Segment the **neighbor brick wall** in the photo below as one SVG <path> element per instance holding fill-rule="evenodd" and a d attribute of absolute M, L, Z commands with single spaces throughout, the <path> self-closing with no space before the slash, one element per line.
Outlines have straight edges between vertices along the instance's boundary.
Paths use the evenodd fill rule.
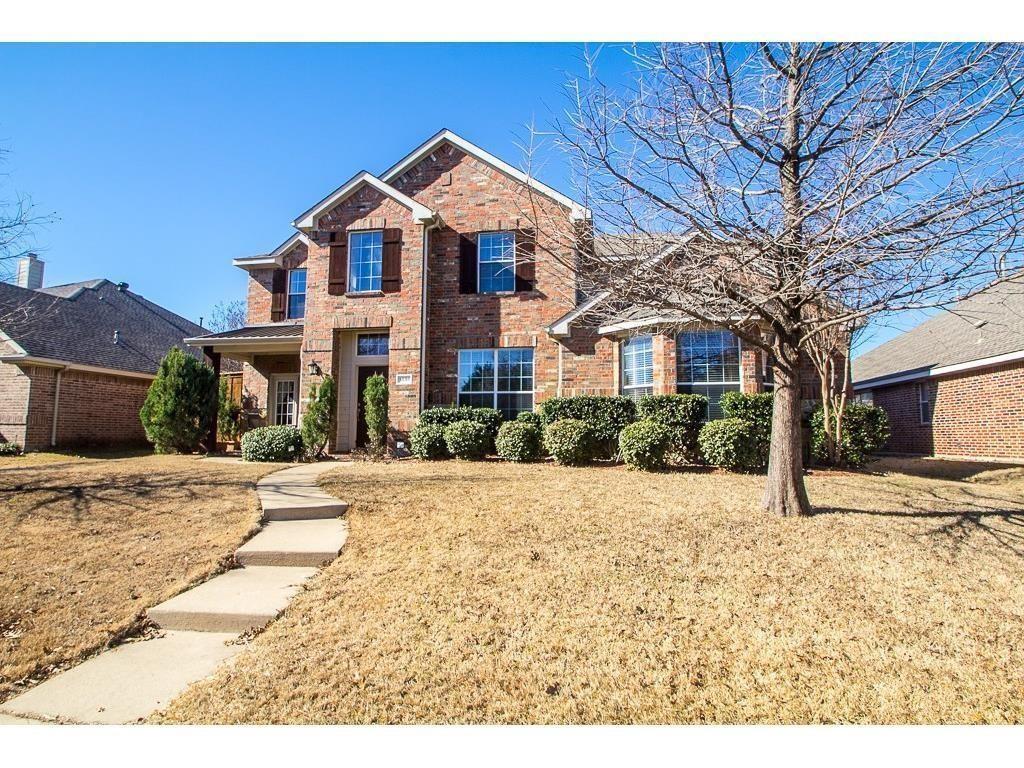
<path fill-rule="evenodd" d="M 30 379 L 16 364 L 0 363 L 0 441 L 17 443 L 24 446 L 25 441 Z"/>
<path fill-rule="evenodd" d="M 1024 361 L 979 371 L 970 371 L 927 381 L 934 405 L 932 425 L 921 425 L 919 416 L 917 382 L 907 382 L 871 390 L 874 404 L 884 408 L 889 415 L 892 433 L 886 448 L 892 452 L 984 458 L 1024 459 Z"/>

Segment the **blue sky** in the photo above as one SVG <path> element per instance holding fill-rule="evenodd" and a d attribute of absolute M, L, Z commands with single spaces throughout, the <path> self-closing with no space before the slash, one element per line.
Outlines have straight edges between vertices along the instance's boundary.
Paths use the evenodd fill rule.
<path fill-rule="evenodd" d="M 444 126 L 517 165 L 522 161 L 520 142 L 531 119 L 543 126 L 566 105 L 561 91 L 569 73 L 582 74 L 582 46 L 574 44 L 461 45 L 0 45 L 0 71 L 17 74 L 5 78 L 4 108 L 0 114 L 0 147 L 6 148 L 4 197 L 14 191 L 30 197 L 40 212 L 54 212 L 58 220 L 36 231 L 35 242 L 46 265 L 47 285 L 98 277 L 127 281 L 136 292 L 196 321 L 219 301 L 244 297 L 246 274 L 230 265 L 230 258 L 268 251 L 289 235 L 292 218 L 359 170 L 380 172 Z M 601 72 L 622 72 L 629 63 L 618 48 L 606 45 L 601 55 Z M 569 190 L 565 168 L 554 156 L 539 175 L 552 186 Z"/>

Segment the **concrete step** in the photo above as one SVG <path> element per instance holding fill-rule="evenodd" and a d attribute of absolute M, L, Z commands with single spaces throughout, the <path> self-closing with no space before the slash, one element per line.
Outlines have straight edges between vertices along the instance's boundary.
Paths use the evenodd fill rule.
<path fill-rule="evenodd" d="M 297 591 L 302 583 L 318 571 L 314 567 L 276 567 L 254 566 L 228 571 L 148 610 L 148 614 L 151 620 L 163 629 L 215 632 L 239 632 L 263 626 L 277 617 Z"/>
<path fill-rule="evenodd" d="M 337 557 L 347 538 L 347 524 L 339 518 L 267 522 L 263 530 L 237 550 L 236 559 L 244 566 L 295 566 L 318 567 L 330 562 Z"/>
<path fill-rule="evenodd" d="M 342 516 L 348 508 L 347 504 L 321 490 L 317 485 L 319 476 L 338 465 L 333 462 L 320 462 L 293 467 L 262 478 L 257 484 L 257 491 L 264 513 L 264 521 L 276 521 L 326 519 Z"/>
<path fill-rule="evenodd" d="M 161 637 L 120 645 L 57 675 L 0 706 L 5 716 L 26 716 L 67 722 L 113 724 L 135 722 L 164 707 L 190 684 L 210 675 L 219 664 L 243 650 L 244 646 L 226 644 L 238 635 L 231 633 L 182 632 L 166 632 Z"/>
<path fill-rule="evenodd" d="M 311 499 L 307 497 L 302 499 L 286 498 L 282 499 L 276 498 L 269 499 L 261 498 L 263 509 L 263 520 L 268 521 L 280 521 L 313 520 L 337 518 L 345 513 L 348 508 L 348 504 L 335 498 L 327 497 L 323 499 Z"/>

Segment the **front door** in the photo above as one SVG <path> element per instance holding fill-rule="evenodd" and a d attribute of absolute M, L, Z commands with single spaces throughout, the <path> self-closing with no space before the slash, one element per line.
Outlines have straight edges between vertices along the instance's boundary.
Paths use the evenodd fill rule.
<path fill-rule="evenodd" d="M 275 378 L 273 421 L 274 425 L 297 425 L 297 400 L 298 376 L 281 376 Z"/>
<path fill-rule="evenodd" d="M 388 366 L 359 366 L 358 371 L 356 417 L 356 438 L 355 449 L 361 449 L 366 447 L 368 440 L 367 426 L 365 419 L 365 412 L 364 393 L 366 381 L 375 374 L 381 374 L 387 381 L 388 371 Z"/>

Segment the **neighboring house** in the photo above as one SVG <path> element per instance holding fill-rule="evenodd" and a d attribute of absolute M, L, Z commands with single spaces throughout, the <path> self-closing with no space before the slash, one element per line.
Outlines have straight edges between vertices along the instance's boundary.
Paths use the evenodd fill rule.
<path fill-rule="evenodd" d="M 453 403 L 495 407 L 509 417 L 555 395 L 699 392 L 712 398 L 711 417 L 719 415 L 718 399 L 725 390 L 760 391 L 766 388 L 764 359 L 728 332 L 678 323 L 664 332 L 665 324 L 635 319 L 598 328 L 589 323 L 568 252 L 555 260 L 556 244 L 531 229 L 523 212 L 535 204 L 574 227 L 592 227 L 588 210 L 450 131 L 444 129 L 378 176 L 362 171 L 295 219 L 295 233 L 269 254 L 233 260 L 249 274 L 247 327 L 187 340 L 217 362 L 223 356 L 245 362 L 243 378 L 247 398 L 260 404 L 269 423 L 298 424 L 311 383 L 329 372 L 338 382 L 337 431 L 331 447 L 343 451 L 363 445 L 362 390 L 368 377 L 377 372 L 387 375 L 394 438 L 402 442 L 422 408 Z M 597 237 L 597 247 L 615 248 L 615 238 Z M 813 384 L 807 388 L 809 399 L 817 394 Z"/>
<path fill-rule="evenodd" d="M 891 452 L 982 459 L 1024 459 L 1024 280 L 997 284 L 852 361 L 854 390 L 859 400 L 871 402 L 887 410 L 893 431 L 887 447 Z"/>
<path fill-rule="evenodd" d="M 129 291 L 127 284 L 100 279 L 42 288 L 43 263 L 31 255 L 19 264 L 18 285 L 0 283 L 0 441 L 20 443 L 28 450 L 88 446 L 135 445 L 146 441 L 138 413 L 163 355 L 173 346 L 186 347 L 182 339 L 205 332 L 203 328 Z"/>

